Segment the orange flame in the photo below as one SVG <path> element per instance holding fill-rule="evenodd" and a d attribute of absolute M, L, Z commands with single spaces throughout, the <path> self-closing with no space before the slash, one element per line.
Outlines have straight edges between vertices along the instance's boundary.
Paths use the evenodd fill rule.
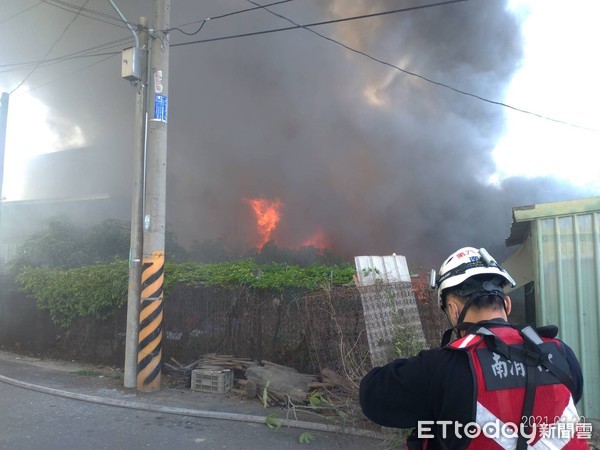
<path fill-rule="evenodd" d="M 321 250 L 328 248 L 330 244 L 321 228 L 319 228 L 314 234 L 302 242 L 301 246 L 308 247 L 314 247 Z"/>
<path fill-rule="evenodd" d="M 260 236 L 260 240 L 257 247 L 262 248 L 270 239 L 271 234 L 275 229 L 280 220 L 281 216 L 280 211 L 284 204 L 278 199 L 272 201 L 262 198 L 252 198 L 246 200 L 253 210 L 257 219 L 257 230 Z"/>

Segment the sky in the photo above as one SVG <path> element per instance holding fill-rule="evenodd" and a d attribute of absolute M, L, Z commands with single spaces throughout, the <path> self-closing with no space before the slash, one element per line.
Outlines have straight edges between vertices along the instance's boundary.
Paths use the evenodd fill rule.
<path fill-rule="evenodd" d="M 328 39 L 300 30 L 176 47 L 188 41 L 288 26 L 289 22 L 261 10 L 210 21 L 193 37 L 172 31 L 169 113 L 168 220 L 184 243 L 206 239 L 239 237 L 249 214 L 244 198 L 260 196 L 283 201 L 284 213 L 276 239 L 283 244 L 296 245 L 319 231 L 337 249 L 355 254 L 409 254 L 424 259 L 443 257 L 462 245 L 482 245 L 503 253 L 513 206 L 600 195 L 600 182 L 597 171 L 600 118 L 600 69 L 595 62 L 600 31 L 591 22 L 599 13 L 596 1 L 520 0 L 473 0 L 461 3 L 313 28 Z M 37 154 L 87 146 L 100 147 L 114 163 L 113 179 L 123 182 L 131 172 L 133 88 L 120 78 L 119 58 L 67 62 L 19 71 L 0 66 L 0 89 L 9 92 L 27 78 L 11 97 L 6 152 L 3 197 L 8 201 L 26 197 L 26 162 Z M 16 40 L 0 44 L 0 60 L 10 64 L 67 54 L 130 35 L 126 29 L 97 20 L 79 17 L 45 2 L 6 0 L 0 22 Z M 421 1 L 296 0 L 270 9 L 302 24 L 425 4 Z M 253 6 L 239 0 L 197 3 L 191 0 L 171 0 L 171 23 L 189 32 L 197 31 L 200 20 Z M 126 17 L 151 16 L 147 2 L 120 2 Z M 115 13 L 105 0 L 71 2 L 114 17 Z M 527 110 L 530 114 L 492 104 L 485 99 Z M 399 68 L 445 85 L 430 83 Z M 449 87 L 481 97 L 462 95 Z"/>
<path fill-rule="evenodd" d="M 600 177 L 596 166 L 600 159 L 600 87 L 597 82 L 600 76 L 600 65 L 593 56 L 598 50 L 600 31 L 596 25 L 596 19 L 600 14 L 600 3 L 592 0 L 576 0 L 568 3 L 552 0 L 513 0 L 510 7 L 522 18 L 522 29 L 524 45 L 524 58 L 522 68 L 514 75 L 507 93 L 506 103 L 577 126 L 564 125 L 517 112 L 507 111 L 506 132 L 493 151 L 497 167 L 493 179 L 497 181 L 513 176 L 530 176 L 550 175 L 567 180 L 577 185 L 588 186 L 596 192 L 600 192 Z"/>

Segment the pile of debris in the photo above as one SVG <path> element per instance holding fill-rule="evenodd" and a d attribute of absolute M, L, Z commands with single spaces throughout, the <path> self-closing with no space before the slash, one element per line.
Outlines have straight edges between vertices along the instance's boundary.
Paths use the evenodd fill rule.
<path fill-rule="evenodd" d="M 331 370 L 324 369 L 319 376 L 299 373 L 296 369 L 265 361 L 260 364 L 248 358 L 241 358 L 230 355 L 210 353 L 189 364 L 184 365 L 172 358 L 170 363 L 164 363 L 165 370 L 177 387 L 191 388 L 192 371 L 196 370 L 207 373 L 233 372 L 233 381 L 227 391 L 251 399 L 256 399 L 270 406 L 283 406 L 287 407 L 310 404 L 317 398 L 322 399 L 321 393 L 325 391 L 329 394 L 334 393 L 338 395 L 356 400 L 358 391 L 357 386 L 349 380 Z M 319 393 L 319 397 L 314 396 Z"/>

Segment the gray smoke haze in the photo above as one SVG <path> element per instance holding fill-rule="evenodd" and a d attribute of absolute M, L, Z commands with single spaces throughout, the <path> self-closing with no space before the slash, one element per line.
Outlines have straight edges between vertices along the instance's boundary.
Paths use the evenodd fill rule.
<path fill-rule="evenodd" d="M 354 53 L 305 30 L 299 30 L 171 48 L 169 91 L 169 139 L 167 220 L 182 244 L 218 238 L 233 242 L 252 236 L 252 216 L 243 198 L 261 196 L 281 199 L 285 205 L 280 225 L 273 238 L 282 245 L 297 246 L 320 228 L 336 250 L 346 255 L 399 253 L 418 263 L 436 264 L 453 250 L 464 245 L 484 246 L 499 258 L 508 254 L 503 241 L 509 234 L 512 206 L 576 198 L 586 194 L 551 179 L 510 179 L 497 188 L 485 182 L 495 169 L 491 153 L 505 125 L 503 108 L 439 87 Z M 522 58 L 522 43 L 518 22 L 506 9 L 506 1 L 471 1 L 457 4 L 318 27 L 314 30 L 377 58 L 438 81 L 490 99 L 500 100 Z M 134 89 L 121 79 L 118 59 L 114 58 L 61 82 L 34 91 L 54 112 L 58 124 L 78 124 L 88 138 L 114 160 L 113 183 L 130 195 L 131 159 Z M 301 24 L 407 7 L 420 2 L 390 1 L 298 0 L 271 8 Z M 288 26 L 287 22 L 262 9 L 206 23 L 201 32 L 190 38 L 173 30 L 170 44 Z M 54 52 L 62 54 L 128 35 L 127 31 L 80 17 Z M 175 26 L 254 6 L 250 2 L 171 0 L 171 24 Z M 119 2 L 129 20 L 152 15 L 152 1 Z M 36 43 L 21 41 L 22 53 L 3 48 L 3 58 L 12 61 L 40 58 L 31 49 Z M 29 84 L 41 84 L 53 73 L 69 72 L 64 68 L 38 70 Z M 65 22 L 71 18 L 66 12 L 42 4 L 36 14 L 51 14 Z M 87 7 L 115 15 L 106 2 L 95 1 Z M 51 41 L 51 22 L 44 21 L 38 34 Z M 32 19 L 34 12 L 8 22 L 14 26 Z M 17 83 L 21 74 L 10 74 Z M 198 24 L 184 28 L 191 32 Z"/>

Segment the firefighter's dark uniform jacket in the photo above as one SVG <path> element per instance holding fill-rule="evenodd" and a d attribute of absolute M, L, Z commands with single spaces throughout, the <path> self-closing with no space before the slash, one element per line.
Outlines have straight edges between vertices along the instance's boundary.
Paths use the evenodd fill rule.
<path fill-rule="evenodd" d="M 419 352 L 417 356 L 406 359 L 398 359 L 382 367 L 374 368 L 362 379 L 360 387 L 360 401 L 363 412 L 369 419 L 383 426 L 408 429 L 417 427 L 417 421 L 449 421 L 453 423 L 467 424 L 475 421 L 474 401 L 476 397 L 474 390 L 473 372 L 470 367 L 468 352 L 452 350 L 447 348 L 438 348 Z M 568 346 L 561 342 L 570 375 L 572 380 L 571 393 L 576 404 L 582 396 L 583 380 L 580 366 L 573 352 Z M 452 431 L 447 433 L 442 446 L 438 439 L 429 439 L 427 449 L 446 448 L 453 449 L 466 447 L 470 441 L 467 437 L 457 438 Z M 485 322 L 485 328 L 504 327 L 510 325 L 500 318 Z M 431 434 L 441 437 L 442 427 L 431 425 Z"/>

